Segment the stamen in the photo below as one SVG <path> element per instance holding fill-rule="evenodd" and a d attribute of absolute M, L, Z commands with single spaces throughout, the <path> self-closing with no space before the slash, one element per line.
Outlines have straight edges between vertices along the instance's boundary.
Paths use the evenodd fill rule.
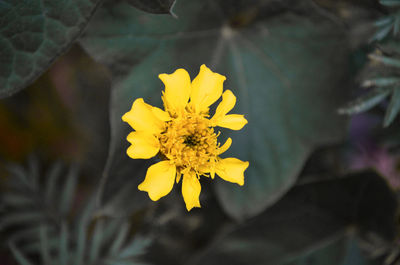
<path fill-rule="evenodd" d="M 213 129 L 209 127 L 209 120 L 198 114 L 188 113 L 187 116 L 180 119 L 175 119 L 167 123 L 166 131 L 161 134 L 160 139 L 161 146 L 160 150 L 161 154 L 174 162 L 177 168 L 180 173 L 192 170 L 199 176 L 210 173 L 205 170 L 210 168 L 219 153 L 217 151 L 219 146 L 217 139 L 218 134 L 215 133 Z"/>

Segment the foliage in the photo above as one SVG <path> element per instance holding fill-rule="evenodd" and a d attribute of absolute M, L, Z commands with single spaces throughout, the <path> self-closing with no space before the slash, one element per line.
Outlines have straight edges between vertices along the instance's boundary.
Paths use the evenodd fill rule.
<path fill-rule="evenodd" d="M 129 265 L 144 264 L 136 260 L 137 256 L 141 255 L 150 242 L 149 238 L 137 236 L 134 240 L 129 239 L 130 224 L 123 220 L 113 219 L 96 218 L 95 197 L 85 202 L 79 214 L 72 215 L 71 206 L 76 203 L 75 192 L 77 180 L 77 172 L 76 168 L 71 168 L 66 176 L 62 175 L 62 166 L 58 163 L 53 165 L 44 178 L 40 175 L 38 161 L 31 159 L 28 170 L 16 165 L 10 166 L 11 177 L 13 177 L 12 185 L 13 189 L 3 195 L 2 200 L 4 212 L 2 218 L 2 229 L 18 226 L 18 231 L 10 233 L 8 243 L 19 264 L 23 265 L 34 264 L 25 256 L 35 254 L 40 256 L 43 264 L 55 264 L 59 265 L 74 264 L 107 264 L 111 265 L 120 264 Z M 93 233 L 89 230 L 94 222 Z M 61 182 L 63 176 L 65 180 Z"/>
<path fill-rule="evenodd" d="M 357 114 L 368 110 L 383 102 L 386 98 L 390 96 L 390 101 L 386 109 L 386 112 L 383 123 L 385 127 L 389 126 L 394 120 L 400 111 L 400 86 L 399 88 L 400 80 L 399 74 L 400 64 L 400 56 L 398 44 L 391 44 L 393 45 L 382 46 L 381 50 L 377 50 L 376 52 L 369 55 L 371 61 L 367 68 L 375 68 L 374 70 L 369 69 L 368 73 L 371 77 L 363 81 L 362 86 L 369 88 L 369 91 L 350 103 L 345 107 L 339 109 L 339 113 L 344 114 Z M 388 55 L 384 54 L 388 51 Z"/>
<path fill-rule="evenodd" d="M 265 212 L 240 226 L 236 227 L 214 242 L 193 264 L 219 264 L 223 261 L 230 264 L 279 264 L 289 257 L 295 257 L 309 249 L 331 240 L 342 233 L 351 225 L 362 233 L 368 231 L 388 240 L 392 240 L 396 229 L 394 221 L 396 216 L 397 203 L 395 198 L 391 193 L 386 184 L 379 176 L 372 172 L 364 172 L 339 178 L 335 178 L 323 181 L 310 183 L 296 186 L 281 200 Z"/>
<path fill-rule="evenodd" d="M 371 41 L 381 41 L 385 39 L 389 41 L 382 43 L 380 47 L 376 52 L 369 55 L 371 63 L 365 67 L 368 69 L 368 76 L 364 76 L 362 84 L 363 87 L 371 88 L 368 92 L 364 94 L 344 107 L 339 109 L 339 113 L 344 114 L 356 114 L 366 111 L 383 102 L 386 98 L 390 96 L 390 102 L 387 107 L 383 123 L 384 127 L 388 126 L 394 121 L 400 110 L 399 70 L 400 66 L 400 50 L 397 41 L 395 41 L 400 29 L 400 13 L 398 10 L 394 13 L 383 17 L 376 21 L 375 25 L 378 29 L 371 39 Z M 400 7 L 400 1 L 394 0 L 381 0 L 380 3 L 384 6 L 395 9 Z"/>
<path fill-rule="evenodd" d="M 157 73 L 168 73 L 179 67 L 190 69 L 193 78 L 201 60 L 221 74 L 227 75 L 226 87 L 232 90 L 239 99 L 235 112 L 244 114 L 250 123 L 243 132 L 230 134 L 234 142 L 228 154 L 242 154 L 237 158 L 250 162 L 251 167 L 246 171 L 246 186 L 238 188 L 228 183 L 219 182 L 216 191 L 224 210 L 235 219 L 244 219 L 258 214 L 282 196 L 294 182 L 307 156 L 317 146 L 342 139 L 346 122 L 334 112 L 346 96 L 345 89 L 338 89 L 338 82 L 342 82 L 346 75 L 346 43 L 343 39 L 342 28 L 318 17 L 314 20 L 285 11 L 278 17 L 258 17 L 262 12 L 249 15 L 245 11 L 258 5 L 234 5 L 228 14 L 219 13 L 223 9 L 224 1 L 181 1 L 176 4 L 174 9 L 179 19 L 142 13 L 126 4 L 108 5 L 98 11 L 80 43 L 95 58 L 110 67 L 114 77 L 111 106 L 111 147 L 105 174 L 103 198 L 105 204 L 112 200 L 119 183 L 125 183 L 130 176 L 120 176 L 120 171 L 136 172 L 133 186 L 137 186 L 143 177 L 144 162 L 130 160 L 125 154 L 128 126 L 121 123 L 121 117 L 130 107 L 135 98 L 143 97 L 153 105 L 159 102 L 161 83 L 156 77 Z M 144 200 L 141 193 L 133 195 L 139 201 Z M 133 27 L 121 29 L 120 24 L 129 24 Z M 115 205 L 116 215 L 124 210 Z M 144 15 L 148 23 L 140 25 Z M 269 113 L 260 120 L 259 113 Z M 307 68 L 298 66 L 307 63 Z M 330 120 L 329 124 L 324 123 L 326 119 Z M 195 19 L 201 15 L 202 20 Z"/>
<path fill-rule="evenodd" d="M 18 1 L 10 0 L 0 1 L 0 15 L 2 19 L 0 23 L 0 29 L 2 33 L 0 37 L 0 97 L 6 97 L 20 90 L 28 85 L 44 72 L 55 59 L 69 47 L 71 43 L 77 39 L 97 7 L 101 0 L 46 1 L 38 0 L 24 0 Z"/>
<path fill-rule="evenodd" d="M 371 39 L 371 41 L 380 41 L 386 38 L 392 33 L 393 36 L 397 36 L 399 32 L 400 28 L 400 12 L 398 11 L 388 15 L 381 18 L 375 22 L 375 26 L 378 28 L 376 32 Z M 379 0 L 382 5 L 387 7 L 396 9 L 396 8 L 400 7 L 400 2 L 396 0 Z"/>
<path fill-rule="evenodd" d="M 287 0 L 186 0 L 6 0 L 0 2 L 0 98 L 6 97 L 27 88 L 14 96 L 0 101 L 1 139 L 6 142 L 0 152 L 0 260 L 12 258 L 11 264 L 80 265 L 190 264 L 359 265 L 397 265 L 400 260 L 399 222 L 400 156 L 399 120 L 400 104 L 400 48 L 399 44 L 400 18 L 400 0 L 377 0 L 355 1 L 318 0 L 299 1 Z M 184 67 L 194 77 L 202 63 L 227 77 L 224 87 L 237 94 L 237 105 L 233 113 L 243 113 L 249 122 L 243 131 L 230 133 L 222 129 L 220 141 L 230 136 L 234 142 L 227 154 L 250 162 L 243 187 L 209 178 L 200 178 L 202 208 L 187 212 L 182 201 L 180 185 L 158 202 L 153 202 L 137 188 L 154 160 L 132 160 L 126 154 L 128 144 L 126 137 L 131 129 L 121 119 L 136 98 L 143 98 L 152 105 L 159 106 L 163 85 L 156 75 Z M 33 155 L 24 167 L 24 156 L 36 147 L 41 158 Z M 349 89 L 358 82 L 365 91 Z M 350 93 L 359 96 L 349 103 Z M 13 124 L 18 130 L 8 129 L 7 124 Z M 375 125 L 382 119 L 384 127 Z M 42 79 L 29 86 L 42 74 Z"/>
<path fill-rule="evenodd" d="M 157 14 L 168 14 L 175 15 L 172 10 L 176 0 L 128 0 L 128 3 L 132 4 L 135 7 L 144 11 Z"/>

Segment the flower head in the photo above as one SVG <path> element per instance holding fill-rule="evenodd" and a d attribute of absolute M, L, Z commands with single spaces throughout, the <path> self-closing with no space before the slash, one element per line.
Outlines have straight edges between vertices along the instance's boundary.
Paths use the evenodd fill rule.
<path fill-rule="evenodd" d="M 165 110 L 149 105 L 141 98 L 136 99 L 133 103 L 131 110 L 123 115 L 122 120 L 126 122 L 135 130 L 128 135 L 127 140 L 132 144 L 127 150 L 127 155 L 134 159 L 148 159 L 159 154 L 162 161 L 152 165 L 148 169 L 144 181 L 138 186 L 139 190 L 148 192 L 149 198 L 155 201 L 168 194 L 172 190 L 174 182 L 178 183 L 182 177 L 182 193 L 188 212 L 194 207 L 200 207 L 199 197 L 201 189 L 199 180 L 201 176 L 214 178 L 216 174 L 224 180 L 242 185 L 244 184 L 244 173 L 250 162 L 244 162 L 236 158 L 220 158 L 219 156 L 229 148 L 232 142 L 230 137 L 222 146 L 218 141 L 219 132 L 215 131 L 214 127 L 222 127 L 234 130 L 240 130 L 247 122 L 243 115 L 227 113 L 233 109 L 237 99 L 230 90 L 223 91 L 223 83 L 226 78 L 202 65 L 198 75 L 192 82 L 186 70 L 178 68 L 173 74 L 160 74 L 159 77 L 165 86 L 162 96 Z M 222 96 L 222 100 L 216 109 L 215 114 L 210 118 L 209 107 Z"/>

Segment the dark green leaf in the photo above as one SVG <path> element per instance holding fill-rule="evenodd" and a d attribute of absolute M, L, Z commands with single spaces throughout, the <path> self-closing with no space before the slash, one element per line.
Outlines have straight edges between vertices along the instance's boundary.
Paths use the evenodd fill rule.
<path fill-rule="evenodd" d="M 348 238 L 342 238 L 334 241 L 322 246 L 317 249 L 314 249 L 305 253 L 300 256 L 293 259 L 289 262 L 286 262 L 281 265 L 371 265 L 375 264 L 378 265 L 379 263 L 369 260 L 362 254 L 360 249 L 357 244 L 356 240 L 350 237 Z"/>
<path fill-rule="evenodd" d="M 390 32 L 393 27 L 393 24 L 391 23 L 389 24 L 384 26 L 378 29 L 377 31 L 371 39 L 371 41 L 380 41 L 386 37 Z"/>
<path fill-rule="evenodd" d="M 384 127 L 386 127 L 390 125 L 400 111 L 400 87 L 397 87 L 393 89 L 393 93 L 392 93 L 390 102 L 385 114 L 384 125 Z"/>
<path fill-rule="evenodd" d="M 28 174 L 22 166 L 14 164 L 11 164 L 7 166 L 8 173 L 9 172 L 12 176 L 12 177 L 17 179 L 24 185 L 30 187 L 30 183 L 29 179 Z"/>
<path fill-rule="evenodd" d="M 248 5 L 256 10 L 254 23 L 245 11 L 232 10 L 235 6 L 229 7 L 230 13 L 224 12 L 223 1 L 178 1 L 174 8 L 179 18 L 151 15 L 140 12 L 123 3 L 99 11 L 89 27 L 81 43 L 92 56 L 110 67 L 115 77 L 111 106 L 111 137 L 110 154 L 104 175 L 102 199 L 103 204 L 110 202 L 115 194 L 120 194 L 120 189 L 131 183 L 133 188 L 126 193 L 125 203 L 113 204 L 109 211 L 127 214 L 126 204 L 131 208 L 139 208 L 146 202 L 150 201 L 143 192 L 138 192 L 136 186 L 144 179 L 146 167 L 155 161 L 146 162 L 129 159 L 126 154 L 129 126 L 121 122 L 121 116 L 130 109 L 132 102 L 141 96 L 150 104 L 159 105 L 163 86 L 156 76 L 160 73 L 171 73 L 179 67 L 187 68 L 193 79 L 204 62 L 215 71 L 227 76 L 225 87 L 231 89 L 237 96 L 237 105 L 232 113 L 244 113 L 250 123 L 242 131 L 229 133 L 234 141 L 231 150 L 226 155 L 250 161 L 250 166 L 246 173 L 246 183 L 242 188 L 229 183 L 217 183 L 217 192 L 224 209 L 234 218 L 243 218 L 255 215 L 276 201 L 294 182 L 308 155 L 315 147 L 342 139 L 345 129 L 345 119 L 336 114 L 336 110 L 345 97 L 347 90 L 342 82 L 347 73 L 346 62 L 347 43 L 341 28 L 324 19 L 311 20 L 294 14 L 283 14 L 269 18 L 264 15 L 267 10 Z M 242 16 L 245 21 L 236 20 Z"/>
<path fill-rule="evenodd" d="M 20 265 L 32 265 L 32 263 L 22 254 L 20 250 L 16 248 L 13 244 L 10 244 L 10 248 L 12 253 L 17 261 Z"/>
<path fill-rule="evenodd" d="M 49 171 L 46 175 L 45 192 L 45 197 L 46 201 L 52 202 L 58 200 L 57 188 L 57 180 L 58 182 L 60 175 L 61 177 L 61 170 L 62 168 L 61 163 L 57 162 L 59 163 L 54 163 L 51 167 Z"/>
<path fill-rule="evenodd" d="M 399 33 L 400 27 L 400 15 L 399 15 L 395 17 L 395 20 L 393 26 L 393 33 L 395 36 Z"/>
<path fill-rule="evenodd" d="M 127 0 L 127 2 L 137 8 L 150 13 L 161 14 L 173 14 L 172 9 L 175 2 L 175 0 Z"/>
<path fill-rule="evenodd" d="M 393 21 L 393 17 L 389 16 L 385 16 L 387 17 L 384 17 L 376 21 L 375 21 L 374 25 L 378 27 L 381 27 L 392 23 Z"/>
<path fill-rule="evenodd" d="M 34 223 L 36 223 L 43 219 L 44 217 L 41 213 L 41 212 L 34 211 L 30 210 L 32 211 L 16 212 L 8 214 L 1 219 L 0 222 L 0 230 L 2 230 L 10 226 L 17 225 L 29 224 L 30 225 Z"/>
<path fill-rule="evenodd" d="M 388 57 L 374 54 L 370 54 L 369 57 L 370 59 L 381 63 L 388 66 L 392 66 L 395 67 L 400 68 L 400 60 L 398 59 Z"/>
<path fill-rule="evenodd" d="M 66 177 L 66 181 L 64 185 L 62 194 L 60 200 L 60 204 L 59 208 L 61 213 L 63 214 L 67 214 L 70 209 L 71 205 L 72 205 L 75 193 L 76 184 L 77 180 L 77 169 L 72 167 Z"/>
<path fill-rule="evenodd" d="M 103 220 L 99 220 L 96 224 L 93 235 L 92 234 L 92 239 L 90 243 L 89 262 L 89 263 L 93 263 L 98 259 L 100 252 L 101 245 L 103 237 L 103 232 L 104 224 Z"/>
<path fill-rule="evenodd" d="M 4 203 L 10 206 L 15 207 L 20 207 L 31 206 L 35 203 L 33 203 L 31 198 L 27 197 L 25 194 L 21 194 L 5 193 L 7 194 L 2 194 L 1 198 Z"/>
<path fill-rule="evenodd" d="M 111 257 L 115 256 L 123 245 L 128 235 L 129 229 L 129 224 L 126 223 L 121 226 L 120 226 L 118 234 L 115 239 L 114 239 L 110 249 L 110 255 Z"/>
<path fill-rule="evenodd" d="M 400 6 L 400 1 L 398 0 L 380 0 L 380 3 L 383 5 L 392 7 L 396 6 Z"/>
<path fill-rule="evenodd" d="M 396 77 L 381 77 L 379 78 L 369 79 L 363 82 L 363 86 L 367 87 L 374 86 L 384 87 L 385 86 L 390 86 L 395 85 L 400 83 L 400 78 Z"/>
<path fill-rule="evenodd" d="M 87 202 L 80 215 L 77 219 L 78 220 L 77 224 L 76 224 L 78 228 L 77 231 L 77 238 L 76 257 L 75 262 L 76 260 L 76 265 L 80 265 L 83 264 L 84 257 L 86 246 L 87 230 L 90 222 L 93 215 L 96 204 L 96 201 L 95 196 L 91 196 L 93 197 Z"/>
<path fill-rule="evenodd" d="M 353 101 L 347 104 L 347 106 L 339 109 L 338 112 L 341 114 L 355 114 L 363 112 L 368 110 L 372 108 L 381 102 L 390 94 L 391 90 L 388 88 L 375 88 Z"/>
<path fill-rule="evenodd" d="M 396 223 L 395 218 L 398 207 L 396 198 L 384 180 L 374 172 L 367 171 L 339 178 L 295 186 L 285 197 L 262 214 L 244 223 L 216 240 L 194 264 L 206 264 L 211 265 L 224 263 L 232 265 L 247 264 L 257 265 L 266 264 L 278 264 L 290 258 L 308 251 L 336 236 L 336 238 L 350 226 L 356 226 L 361 233 L 376 234 L 389 241 L 393 240 L 396 234 Z"/>
<path fill-rule="evenodd" d="M 69 1 L 57 0 L 6 0 L 0 2 L 0 18 L 1 16 L 0 29 L 1 33 L 0 40 L 0 97 L 6 97 L 22 89 L 28 85 L 44 72 L 55 59 L 68 48 L 71 43 L 79 36 L 98 4 L 100 0 L 73 0 Z"/>
<path fill-rule="evenodd" d="M 129 257 L 139 256 L 145 253 L 145 251 L 153 241 L 150 238 L 141 236 L 136 236 L 134 240 L 119 252 L 118 257 L 124 259 L 131 258 Z"/>
<path fill-rule="evenodd" d="M 48 240 L 48 236 L 47 229 L 45 225 L 41 225 L 39 231 L 40 246 L 40 250 L 42 261 L 44 265 L 51 265 L 52 263 L 52 262 L 50 258 L 50 252 Z"/>
<path fill-rule="evenodd" d="M 69 238 L 68 232 L 68 228 L 66 223 L 64 221 L 61 226 L 61 229 L 59 241 L 59 251 L 58 255 L 59 259 L 59 264 L 62 265 L 68 265 L 68 259 L 69 254 L 68 245 L 68 236 Z"/>

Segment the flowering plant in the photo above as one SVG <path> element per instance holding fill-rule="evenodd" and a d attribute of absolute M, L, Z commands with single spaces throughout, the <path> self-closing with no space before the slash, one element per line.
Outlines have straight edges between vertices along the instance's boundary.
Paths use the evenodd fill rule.
<path fill-rule="evenodd" d="M 199 179 L 201 175 L 213 178 L 216 174 L 224 180 L 242 185 L 244 184 L 244 173 L 250 162 L 244 162 L 236 158 L 220 158 L 219 156 L 229 148 L 232 142 L 231 137 L 221 146 L 217 139 L 219 133 L 212 128 L 217 126 L 239 131 L 247 122 L 243 115 L 235 114 L 228 114 L 233 108 L 236 102 L 236 98 L 230 89 L 223 92 L 223 83 L 226 78 L 202 65 L 198 76 L 191 82 L 188 72 L 183 69 L 178 69 L 172 74 L 160 74 L 159 77 L 166 86 L 162 96 L 165 110 L 149 105 L 141 98 L 136 99 L 133 103 L 131 110 L 123 115 L 122 120 L 128 123 L 135 131 L 130 133 L 126 139 L 132 144 L 127 150 L 127 154 L 134 159 L 147 159 L 159 154 L 163 160 L 149 167 L 145 179 L 139 186 L 139 190 L 148 192 L 150 198 L 155 201 L 168 194 L 173 187 L 174 182 L 178 183 L 183 175 L 182 186 L 182 193 L 188 212 L 194 207 L 200 207 L 199 197 L 201 189 Z M 219 99 L 222 94 L 222 99 L 213 116 L 209 118 L 209 107 Z"/>

